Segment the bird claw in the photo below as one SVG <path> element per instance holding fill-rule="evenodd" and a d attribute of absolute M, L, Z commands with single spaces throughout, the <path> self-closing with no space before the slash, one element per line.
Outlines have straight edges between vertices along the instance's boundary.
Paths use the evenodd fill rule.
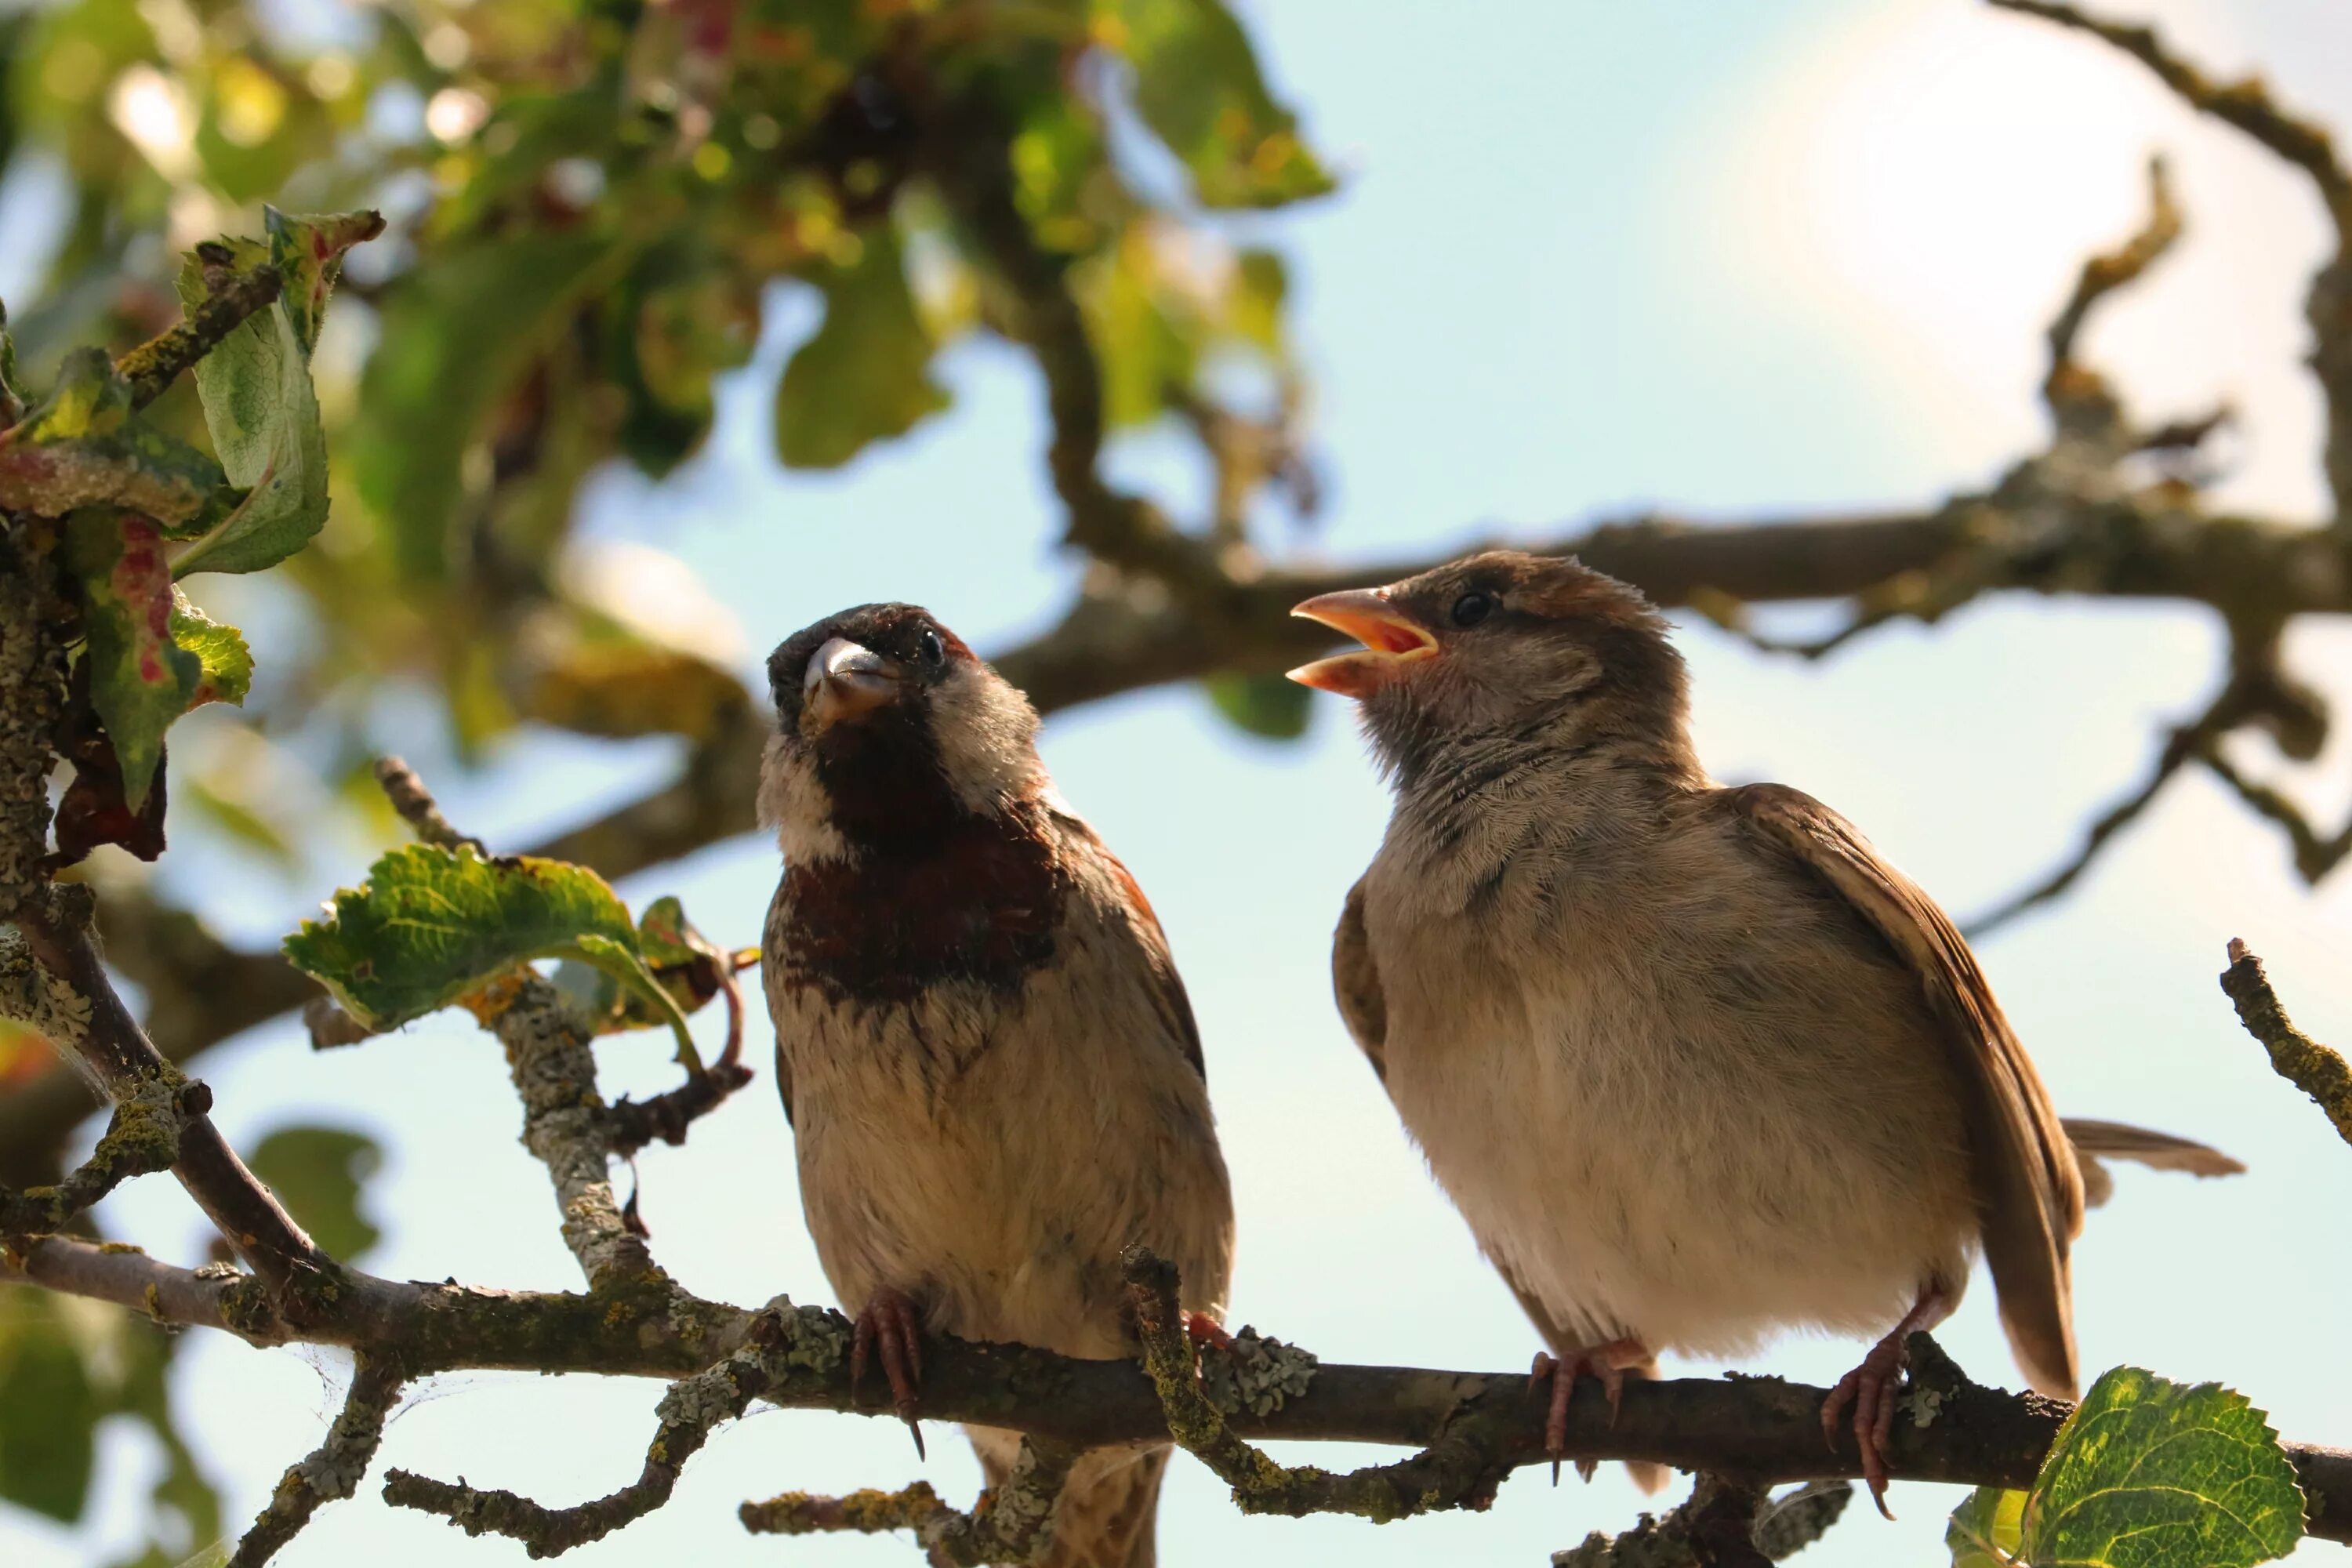
<path fill-rule="evenodd" d="M 1894 1519 L 1885 1499 L 1890 1480 L 1884 1453 L 1890 1440 L 1900 1381 L 1908 1358 L 1905 1337 L 1899 1332 L 1884 1338 L 1868 1352 L 1862 1364 L 1843 1376 L 1822 1403 L 1822 1420 L 1825 1444 L 1834 1451 L 1846 1405 L 1853 1404 L 1852 1429 L 1858 1448 L 1863 1477 L 1883 1518 Z"/>
<path fill-rule="evenodd" d="M 1650 1360 L 1650 1352 L 1630 1337 L 1587 1348 L 1559 1361 L 1544 1351 L 1537 1352 L 1530 1368 L 1530 1386 L 1550 1384 L 1545 1431 L 1545 1450 L 1550 1458 L 1553 1484 L 1558 1484 L 1567 1437 L 1568 1411 L 1577 1379 L 1589 1374 L 1601 1383 L 1610 1409 L 1609 1427 L 1615 1427 L 1622 1397 L 1625 1365 L 1639 1365 Z M 1580 1478 L 1589 1482 L 1597 1469 L 1597 1462 L 1588 1459 L 1574 1460 Z"/>
<path fill-rule="evenodd" d="M 1234 1346 L 1234 1338 L 1217 1320 L 1203 1312 L 1189 1310 L 1182 1315 L 1185 1332 L 1196 1352 L 1204 1345 L 1229 1352 Z"/>
<path fill-rule="evenodd" d="M 921 1374 L 920 1321 L 913 1303 L 906 1294 L 887 1287 L 876 1290 L 856 1321 L 851 1352 L 850 1393 L 855 1403 L 870 1356 L 877 1355 L 892 1392 L 894 1407 L 910 1432 L 919 1458 L 928 1458 L 918 1418 L 918 1392 Z"/>

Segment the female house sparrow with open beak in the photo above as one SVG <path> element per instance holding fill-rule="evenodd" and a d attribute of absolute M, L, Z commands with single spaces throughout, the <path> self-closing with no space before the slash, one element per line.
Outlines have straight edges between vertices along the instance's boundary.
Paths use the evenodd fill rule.
<path fill-rule="evenodd" d="M 2019 1365 L 2037 1390 L 2071 1397 L 2077 1381 L 2067 1258 L 2101 1154 L 2212 1175 L 2243 1168 L 2201 1144 L 2108 1123 L 2062 1122 L 1964 940 L 1936 904 L 1825 805 L 1780 784 L 1719 787 L 1701 769 L 1687 733 L 1686 674 L 1662 617 L 1634 589 L 1570 561 L 1492 552 L 1371 591 L 1323 595 L 1295 609 L 1367 645 L 1291 672 L 1303 684 L 1352 697 L 1396 798 L 1382 846 L 1348 898 L 1334 942 L 1339 1009 L 1433 1171 L 1556 1354 L 1547 1437 L 1558 1456 L 1575 1377 L 1598 1375 L 1614 1406 L 1624 1373 L 1654 1374 L 1655 1352 L 1737 1355 L 1788 1327 L 1883 1337 L 1823 1405 L 1830 1439 L 1849 1406 L 1864 1474 L 1879 1501 L 1906 1337 L 1949 1314 L 1981 1249 Z"/>
<path fill-rule="evenodd" d="M 764 930 L 763 971 L 807 1223 L 838 1299 L 858 1310 L 854 1367 L 877 1352 L 902 1415 L 914 1420 L 923 1331 L 1042 1346 L 1070 1356 L 1111 1359 L 1136 1353 L 1122 1315 L 1121 1249 L 1138 1242 L 1179 1264 L 1191 1306 L 1218 1311 L 1229 1282 L 1234 1218 L 1193 1017 L 1156 916 L 1130 875 L 1055 793 L 1034 748 L 1038 719 L 1027 700 L 921 608 L 893 603 L 853 608 L 802 630 L 769 660 L 778 726 L 764 758 L 760 814 L 776 830 L 787 867 Z M 1082 1458 L 1060 1500 L 1046 1563 L 1068 1568 L 1123 1568 L 1153 1561 L 1156 1502 L 1167 1448 L 1097 1451 Z M 1002 1482 L 1018 1451 L 1017 1433 L 970 1429 L 992 1486 Z"/>

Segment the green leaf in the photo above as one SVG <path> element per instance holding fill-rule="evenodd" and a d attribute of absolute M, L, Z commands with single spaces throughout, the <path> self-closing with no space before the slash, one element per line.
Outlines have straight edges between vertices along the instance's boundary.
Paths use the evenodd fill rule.
<path fill-rule="evenodd" d="M 238 628 L 212 620 L 174 586 L 169 629 L 173 643 L 197 657 L 201 676 L 188 703 L 191 709 L 215 700 L 240 707 L 250 687 L 254 661 Z"/>
<path fill-rule="evenodd" d="M 374 865 L 363 888 L 339 891 L 324 921 L 307 921 L 283 943 L 288 961 L 322 983 L 356 1018 L 382 1031 L 452 1005 L 515 966 L 533 959 L 567 956 L 583 960 L 641 992 L 674 1030 L 681 1063 L 701 1070 L 683 1016 L 646 964 L 635 928 L 619 897 L 593 871 L 570 863 L 531 857 L 488 858 L 471 848 L 411 845 L 389 852 Z"/>
<path fill-rule="evenodd" d="M 79 1343 L 65 1316 L 66 1306 L 36 1291 L 11 1291 L 8 1312 L 0 1318 L 0 1499 L 68 1524 L 76 1521 L 83 1511 L 95 1464 L 94 1428 L 101 1409 Z"/>
<path fill-rule="evenodd" d="M 148 520 L 103 510 L 76 512 L 66 528 L 65 558 L 83 589 L 91 700 L 121 763 L 125 801 L 135 811 L 143 801 L 152 782 L 165 730 L 189 707 L 205 673 L 202 657 L 180 646 L 173 636 L 173 594 L 161 535 Z"/>
<path fill-rule="evenodd" d="M 647 905 L 638 922 L 639 949 L 649 971 L 680 1012 L 691 1016 L 717 996 L 737 966 L 733 956 L 709 941 L 686 917 L 679 899 L 666 895 Z M 611 975 L 583 963 L 568 963 L 559 966 L 552 979 L 595 1033 L 604 1034 L 662 1026 L 668 1023 L 668 1012 L 653 1005 L 640 992 L 623 988 Z"/>
<path fill-rule="evenodd" d="M 1996 1488 L 1975 1489 L 1951 1516 L 1944 1540 L 1952 1555 L 1953 1568 L 2012 1568 L 2016 1561 L 2026 1493 Z"/>
<path fill-rule="evenodd" d="M 340 275 L 343 256 L 356 245 L 378 237 L 385 226 L 381 214 L 368 210 L 339 214 L 290 216 L 265 205 L 264 216 L 272 258 L 283 279 L 279 300 L 305 362 L 315 349 L 329 299 Z"/>
<path fill-rule="evenodd" d="M 2304 1534 L 2304 1499 L 2289 1462 L 2264 1417 L 2245 1397 L 2217 1384 L 2179 1384 L 2137 1368 L 2119 1367 L 2101 1376 L 2061 1430 L 2024 1509 L 2021 1555 L 2037 1568 L 2080 1564 L 2108 1568 L 2241 1568 L 2287 1555 Z"/>
<path fill-rule="evenodd" d="M 1307 689 L 1278 675 L 1223 675 L 1209 678 L 1202 683 L 1213 705 L 1222 715 L 1243 731 L 1269 739 L 1286 741 L 1297 739 L 1307 731 L 1312 710 L 1311 694 Z"/>
<path fill-rule="evenodd" d="M 191 446 L 131 416 L 130 385 L 101 350 L 82 348 L 67 356 L 58 384 L 16 427 L 0 436 L 0 507 L 58 517 L 82 507 L 112 505 L 141 512 L 170 525 L 202 517 L 224 482 L 220 468 Z"/>
<path fill-rule="evenodd" d="M 521 235 L 441 249 L 431 265 L 406 273 L 383 303 L 382 337 L 362 376 L 361 414 L 352 450 L 352 472 L 358 489 L 385 534 L 401 574 L 411 581 L 438 579 L 449 572 L 448 548 L 463 487 L 466 453 L 488 422 L 489 413 L 551 340 L 570 324 L 582 298 L 602 285 L 630 254 L 603 235 L 576 231 Z"/>
<path fill-rule="evenodd" d="M 1221 0 L 1118 0 L 1117 13 L 1125 28 L 1124 52 L 1136 68 L 1135 103 L 1143 120 L 1189 169 L 1201 202 L 1211 207 L 1270 207 L 1329 192 L 1334 183 L 1297 136 L 1295 117 L 1272 100 L 1245 33 Z"/>
<path fill-rule="evenodd" d="M 382 1148 L 371 1136 L 344 1129 L 306 1125 L 279 1128 L 268 1134 L 247 1155 L 249 1167 L 278 1195 L 294 1219 L 331 1255 L 345 1264 L 354 1263 L 381 1238 L 381 1231 L 361 1210 L 362 1184 L 382 1165 Z"/>
<path fill-rule="evenodd" d="M 947 407 L 950 398 L 928 373 L 935 347 L 908 286 L 898 237 L 886 224 L 865 235 L 856 260 L 819 280 L 827 300 L 824 320 L 816 332 L 798 347 L 784 369 L 775 405 L 778 453 L 788 468 L 832 468 L 843 466 L 872 442 L 901 436 L 925 417 Z"/>
<path fill-rule="evenodd" d="M 265 569 L 298 552 L 324 524 L 329 505 L 325 444 L 308 357 L 284 298 L 278 304 L 246 320 L 195 366 L 194 374 L 214 445 L 230 481 L 248 492 L 241 503 L 183 552 L 174 564 L 175 576 L 200 570 L 237 573 Z M 184 264 L 177 284 L 182 302 L 191 311 L 206 298 L 201 262 L 192 254 Z M 229 241 L 242 266 L 260 260 L 260 247 L 251 241 Z"/>

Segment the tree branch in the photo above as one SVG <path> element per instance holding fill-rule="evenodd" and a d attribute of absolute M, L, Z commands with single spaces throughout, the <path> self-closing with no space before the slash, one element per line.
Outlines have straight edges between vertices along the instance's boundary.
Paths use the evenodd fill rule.
<path fill-rule="evenodd" d="M 124 354 L 115 367 L 131 382 L 133 408 L 143 408 L 159 397 L 182 373 L 193 367 L 252 315 L 268 307 L 278 298 L 283 281 L 276 267 L 266 262 L 242 271 L 236 269 L 233 251 L 217 241 L 195 247 L 208 297 L 173 328 Z"/>
<path fill-rule="evenodd" d="M 289 1310 L 298 1310 L 304 1292 L 330 1279 L 336 1266 L 319 1250 L 229 1147 L 186 1091 L 189 1080 L 158 1054 L 112 987 L 88 927 L 90 900 L 87 889 L 65 888 L 53 892 L 50 910 L 20 910 L 16 936 L 0 931 L 0 1008 L 78 1053 L 118 1101 L 138 1104 L 153 1085 L 174 1097 L 184 1117 L 178 1137 L 173 1173 L 226 1238 Z"/>
<path fill-rule="evenodd" d="M 219 1282 L 130 1253 L 51 1237 L 21 1254 L 0 1253 L 0 1276 L 149 1309 L 163 1321 L 234 1331 L 255 1342 L 338 1344 L 393 1356 L 414 1376 L 473 1367 L 681 1378 L 711 1367 L 746 1344 L 754 1313 L 673 1289 L 626 1296 L 515 1292 L 385 1280 L 352 1270 L 299 1331 L 270 1320 L 256 1283 L 228 1272 Z M 1767 1481 L 1855 1478 L 1861 1472 L 1850 1435 L 1825 1449 L 1818 1414 L 1826 1391 L 1769 1376 L 1629 1384 L 1614 1426 L 1600 1401 L 1570 1406 L 1568 1457 L 1642 1459 Z M 1525 1375 L 1321 1363 L 1302 1393 L 1222 1412 L 1230 1433 L 1253 1441 L 1352 1441 L 1425 1449 L 1467 1421 L 1494 1442 L 1496 1470 L 1545 1463 L 1541 1397 Z M 926 1345 L 924 1405 L 928 1417 L 1012 1428 L 1078 1448 L 1165 1440 L 1171 1435 L 1155 1383 L 1133 1363 L 1072 1360 L 1026 1347 L 971 1344 L 944 1337 Z M 1934 1423 L 1896 1422 L 1889 1460 L 1896 1479 L 2021 1488 L 2030 1485 L 2069 1406 L 2034 1395 L 2010 1394 L 1958 1381 L 1941 1394 Z M 2312 1502 L 2311 1531 L 2326 1539 L 2352 1542 L 2352 1451 L 2291 1443 L 2285 1448 Z M 868 1386 L 852 1399 L 846 1356 L 803 1369 L 761 1396 L 781 1405 L 896 1417 L 886 1392 Z M 796 1309 L 825 1325 L 814 1342 L 847 1344 L 848 1320 L 815 1308 Z"/>
<path fill-rule="evenodd" d="M 1050 1539 L 1054 1510 L 1078 1456 L 1076 1449 L 1032 1436 L 1024 1438 L 1012 1469 L 1002 1485 L 985 1490 L 970 1514 L 947 1506 L 927 1483 L 919 1481 L 896 1493 L 869 1489 L 835 1499 L 794 1492 L 740 1506 L 737 1516 L 748 1533 L 793 1535 L 832 1532 L 877 1533 L 910 1529 L 934 1562 L 972 1568 L 984 1563 L 1030 1563 Z"/>
<path fill-rule="evenodd" d="M 354 1376 L 343 1406 L 320 1445 L 305 1459 L 287 1468 L 271 1499 L 228 1558 L 226 1568 L 258 1568 L 296 1535 L 324 1503 L 352 1496 L 375 1456 L 386 1424 L 399 1400 L 404 1382 L 395 1364 L 379 1356 L 362 1354 L 356 1358 Z"/>
<path fill-rule="evenodd" d="M 170 1169 L 176 1161 L 189 1118 L 210 1110 L 211 1090 L 200 1081 L 172 1081 L 160 1077 L 140 1080 L 116 1105 L 109 1124 L 89 1158 L 56 1186 L 35 1186 L 18 1194 L 0 1185 L 0 1237 L 13 1238 L 61 1230 L 125 1180 Z"/>
<path fill-rule="evenodd" d="M 2352 527 L 2352 179 L 2324 125 L 2278 106 L 2259 79 L 2221 83 L 2171 52 L 2153 28 L 2104 21 L 2074 5 L 2047 0 L 1990 0 L 1993 6 L 2033 16 L 2095 37 L 2141 62 L 2189 106 L 2233 126 L 2311 179 L 2336 236 L 2336 253 L 2314 277 L 2306 300 L 2306 315 L 2315 337 L 2310 362 L 2328 408 L 2324 468 L 2334 500 L 2339 527 Z"/>
<path fill-rule="evenodd" d="M 2342 1138 L 2352 1143 L 2352 1068 L 2342 1055 L 2312 1039 L 2293 1025 L 2267 978 L 2261 960 L 2239 939 L 2231 939 L 2228 950 L 2230 966 L 2221 978 L 2221 987 L 2231 1001 L 2245 1029 L 2265 1047 L 2275 1071 L 2306 1093 L 2324 1110 Z"/>

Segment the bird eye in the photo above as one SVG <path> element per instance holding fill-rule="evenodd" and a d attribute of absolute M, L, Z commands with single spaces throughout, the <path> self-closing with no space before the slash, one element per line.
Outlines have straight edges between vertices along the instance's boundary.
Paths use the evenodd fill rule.
<path fill-rule="evenodd" d="M 935 666 L 940 663 L 944 657 L 944 646 L 937 631 L 927 629 L 921 634 L 918 646 L 921 657 L 926 663 Z"/>
<path fill-rule="evenodd" d="M 1479 591 L 1473 591 L 1464 595 L 1456 600 L 1451 610 L 1451 619 L 1455 626 L 1461 627 L 1472 626 L 1486 619 L 1496 606 L 1494 595 Z"/>

